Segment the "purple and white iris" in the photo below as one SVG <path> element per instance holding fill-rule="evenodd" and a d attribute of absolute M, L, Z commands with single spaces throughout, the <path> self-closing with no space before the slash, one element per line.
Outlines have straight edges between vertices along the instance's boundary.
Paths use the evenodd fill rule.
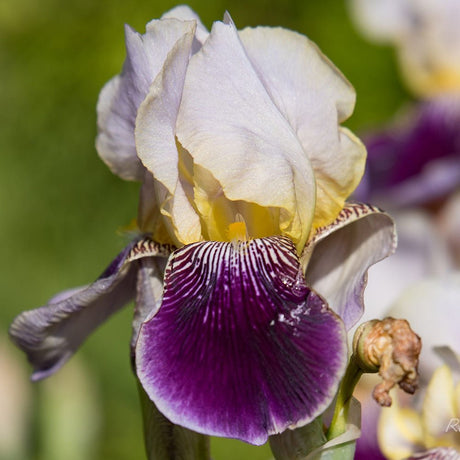
<path fill-rule="evenodd" d="M 126 28 L 127 57 L 122 72 L 103 88 L 98 105 L 98 152 L 111 169 L 125 179 L 143 181 L 138 220 L 141 235 L 127 246 L 92 285 L 60 294 L 43 307 L 20 314 L 9 329 L 14 342 L 25 351 L 34 368 L 34 381 L 51 375 L 65 363 L 85 339 L 104 320 L 131 300 L 136 300 L 131 347 L 136 373 L 148 397 L 171 422 L 201 433 L 235 438 L 261 445 L 271 435 L 309 423 L 330 405 L 348 360 L 346 331 L 361 317 L 367 268 L 392 252 L 396 243 L 392 218 L 372 206 L 345 202 L 360 180 L 364 168 L 365 148 L 353 134 L 340 125 L 353 111 L 355 96 L 351 85 L 306 37 L 284 29 L 259 27 L 238 31 L 228 15 L 208 32 L 189 8 L 180 6 L 148 24 L 144 36 Z"/>
<path fill-rule="evenodd" d="M 355 195 L 356 199 L 371 200 L 389 209 L 400 207 L 438 203 L 460 186 L 460 137 L 458 128 L 460 121 L 460 30 L 458 26 L 460 19 L 460 3 L 456 0 L 349 0 L 354 19 L 361 32 L 374 41 L 394 45 L 397 54 L 399 67 L 406 87 L 420 100 L 410 110 L 406 110 L 392 125 L 369 137 L 366 143 L 369 155 L 365 176 Z"/>
<path fill-rule="evenodd" d="M 367 137 L 365 141 L 368 151 L 368 159 L 364 177 L 354 196 L 360 200 L 372 200 L 380 205 L 394 209 L 411 206 L 430 205 L 441 200 L 459 188 L 460 184 L 460 133 L 458 127 L 460 123 L 460 95 L 447 94 L 428 101 L 421 102 L 385 129 Z"/>

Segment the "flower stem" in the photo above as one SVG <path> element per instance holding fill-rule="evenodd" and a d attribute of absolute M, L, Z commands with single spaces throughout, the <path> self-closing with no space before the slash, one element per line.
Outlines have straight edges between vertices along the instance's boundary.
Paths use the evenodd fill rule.
<path fill-rule="evenodd" d="M 336 404 L 332 421 L 327 432 L 327 439 L 330 440 L 342 434 L 346 431 L 346 427 L 347 423 L 349 410 L 353 392 L 355 387 L 363 373 L 363 372 L 358 365 L 353 354 L 349 362 L 345 375 L 340 385 L 337 397 Z"/>
<path fill-rule="evenodd" d="M 161 414 L 147 395 L 138 381 L 138 386 L 141 403 L 144 426 L 144 438 L 147 456 L 147 460 L 210 460 L 210 454 L 209 437 L 192 431 L 180 426 L 174 424 Z"/>

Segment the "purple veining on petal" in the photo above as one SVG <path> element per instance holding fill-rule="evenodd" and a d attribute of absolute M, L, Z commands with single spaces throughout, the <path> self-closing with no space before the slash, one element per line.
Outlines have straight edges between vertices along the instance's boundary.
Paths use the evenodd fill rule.
<path fill-rule="evenodd" d="M 109 317 L 134 298 L 139 262 L 132 262 L 142 257 L 150 258 L 158 256 L 164 258 L 169 254 L 170 246 L 158 244 L 146 238 L 131 242 L 114 260 L 96 281 L 88 286 L 66 291 L 53 297 L 45 306 L 21 313 L 13 322 L 9 331 L 12 339 L 27 355 L 34 369 L 32 380 L 37 380 L 47 377 L 57 371 L 73 354 L 90 333 Z"/>
<path fill-rule="evenodd" d="M 142 325 L 136 350 L 137 373 L 148 395 L 157 406 L 172 422 L 206 434 L 236 438 L 255 444 L 263 444 L 269 435 L 309 422 L 326 408 L 333 398 L 346 361 L 346 343 L 344 325 L 319 296 L 306 286 L 294 245 L 288 238 L 271 237 L 236 243 L 206 242 L 192 244 L 179 249 L 171 257 L 166 268 L 164 297 L 159 312 Z"/>
<path fill-rule="evenodd" d="M 403 120 L 400 126 L 396 125 L 391 128 L 369 137 L 365 142 L 368 152 L 368 160 L 364 178 L 354 195 L 359 201 L 373 201 L 380 205 L 379 198 L 384 202 L 390 200 L 393 205 L 408 205 L 433 200 L 449 192 L 460 184 L 460 106 L 459 98 L 441 98 L 419 104 L 409 119 Z"/>
<path fill-rule="evenodd" d="M 25 352 L 34 369 L 31 380 L 38 380 L 47 377 L 57 371 L 73 354 L 90 333 L 112 314 L 134 297 L 136 275 L 131 266 L 124 266 L 123 264 L 134 244 L 130 243 L 115 259 L 97 280 L 89 286 L 76 290 L 72 295 L 56 296 L 46 305 L 37 309 L 24 312 L 16 317 L 10 328 L 10 336 L 17 346 Z"/>

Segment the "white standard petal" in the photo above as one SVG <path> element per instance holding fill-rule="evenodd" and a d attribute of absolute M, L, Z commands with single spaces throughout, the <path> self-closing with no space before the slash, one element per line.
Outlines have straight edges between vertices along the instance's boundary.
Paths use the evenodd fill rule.
<path fill-rule="evenodd" d="M 154 175 L 154 188 L 160 211 L 166 218 L 164 220 L 169 232 L 174 238 L 176 243 L 184 244 L 201 240 L 201 228 L 199 218 L 189 200 L 191 184 L 187 177 L 179 174 L 179 169 L 187 170 L 185 154 L 177 143 L 175 135 L 175 124 L 182 96 L 182 90 L 195 32 L 194 28 L 181 37 L 170 52 L 162 70 L 151 86 L 148 94 L 139 109 L 136 121 L 135 139 L 139 157 L 145 166 Z"/>
<path fill-rule="evenodd" d="M 222 192 L 229 200 L 241 200 L 269 208 L 281 209 L 279 227 L 281 233 L 291 237 L 298 246 L 302 246 L 309 233 L 315 205 L 315 184 L 311 166 L 294 131 L 272 100 L 245 52 L 234 25 L 216 22 L 201 51 L 192 57 L 186 77 L 182 102 L 177 123 L 177 135 L 180 142 L 193 158 L 194 163 L 208 170 L 221 186 Z"/>
<path fill-rule="evenodd" d="M 197 25 L 195 34 L 195 38 L 200 46 L 205 42 L 209 35 L 209 33 L 205 26 L 202 23 L 199 17 L 191 8 L 186 5 L 180 5 L 172 9 L 162 15 L 162 19 L 167 18 L 175 18 L 180 20 L 185 21 L 195 20 Z"/>
<path fill-rule="evenodd" d="M 127 180 L 142 180 L 143 174 L 143 168 L 137 156 L 134 139 L 134 127 L 138 108 L 145 97 L 151 84 L 162 68 L 168 54 L 177 41 L 183 36 L 195 28 L 196 21 L 181 21 L 177 19 L 152 20 L 146 27 L 146 33 L 142 35 L 136 32 L 127 25 L 125 29 L 127 57 L 121 74 L 115 77 L 106 84 L 100 94 L 97 107 L 98 117 L 98 133 L 96 144 L 99 155 L 114 173 Z"/>
<path fill-rule="evenodd" d="M 333 221 L 343 207 L 346 199 L 358 185 L 364 171 L 366 152 L 364 145 L 351 133 L 338 125 L 350 116 L 354 108 L 356 95 L 352 86 L 335 66 L 321 52 L 315 44 L 301 34 L 282 28 L 259 27 L 245 29 L 239 33 L 246 51 L 268 93 L 280 111 L 292 127 L 300 141 L 304 151 L 311 163 L 314 171 L 317 189 L 317 202 L 314 226 L 324 226 Z"/>

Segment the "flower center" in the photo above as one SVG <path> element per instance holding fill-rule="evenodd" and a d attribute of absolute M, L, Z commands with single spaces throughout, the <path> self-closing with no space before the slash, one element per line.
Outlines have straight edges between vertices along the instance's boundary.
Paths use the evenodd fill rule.
<path fill-rule="evenodd" d="M 241 221 L 239 221 L 229 224 L 227 232 L 229 241 L 246 241 L 250 238 L 248 238 L 247 228 L 245 222 Z"/>

